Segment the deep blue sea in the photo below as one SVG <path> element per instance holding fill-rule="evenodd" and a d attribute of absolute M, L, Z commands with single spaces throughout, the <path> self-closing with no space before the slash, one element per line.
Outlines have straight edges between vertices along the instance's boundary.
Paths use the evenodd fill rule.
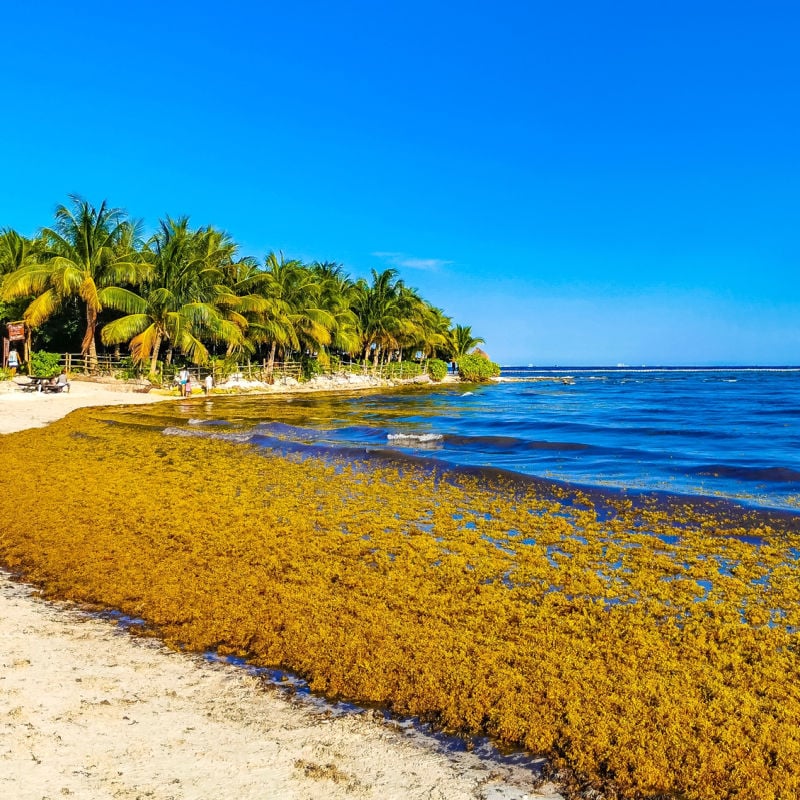
<path fill-rule="evenodd" d="M 170 432 L 220 435 L 288 452 L 340 455 L 355 458 L 395 453 L 453 465 L 495 468 L 583 486 L 726 498 L 757 507 L 800 511 L 800 368 L 700 368 L 686 369 L 580 368 L 558 369 L 504 368 L 499 382 L 485 385 L 449 384 L 433 388 L 382 391 L 348 395 L 218 398 L 174 404 Z M 160 403 L 158 413 L 165 416 L 166 408 Z"/>

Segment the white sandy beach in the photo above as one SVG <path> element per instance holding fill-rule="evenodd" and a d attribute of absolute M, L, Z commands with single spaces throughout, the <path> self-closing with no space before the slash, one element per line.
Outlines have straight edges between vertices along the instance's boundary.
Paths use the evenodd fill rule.
<path fill-rule="evenodd" d="M 205 663 L 201 658 L 174 653 L 155 641 L 131 637 L 115 624 L 36 597 L 34 592 L 0 572 L 0 797 L 27 800 L 62 797 L 183 799 L 232 798 L 239 800 L 285 798 L 442 798 L 481 798 L 487 800 L 560 797 L 552 786 L 533 791 L 533 777 L 527 770 L 480 761 L 473 753 L 446 754 L 422 734 L 368 713 L 338 717 L 266 686 L 239 668 Z M 46 425 L 79 407 L 169 401 L 176 398 L 119 391 L 100 384 L 75 381 L 69 394 L 47 395 L 0 390 L 0 434 Z"/>

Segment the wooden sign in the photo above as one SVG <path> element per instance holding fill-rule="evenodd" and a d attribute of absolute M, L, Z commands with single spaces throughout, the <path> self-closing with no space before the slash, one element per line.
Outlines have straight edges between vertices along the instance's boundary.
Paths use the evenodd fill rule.
<path fill-rule="evenodd" d="M 25 327 L 24 322 L 17 322 L 13 323 L 7 323 L 8 337 L 10 341 L 19 341 L 25 339 Z"/>

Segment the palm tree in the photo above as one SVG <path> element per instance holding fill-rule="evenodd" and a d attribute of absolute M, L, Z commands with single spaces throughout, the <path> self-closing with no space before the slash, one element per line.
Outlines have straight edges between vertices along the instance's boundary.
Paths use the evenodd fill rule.
<path fill-rule="evenodd" d="M 259 346 L 268 343 L 273 343 L 272 356 L 278 344 L 285 345 L 289 339 L 290 322 L 288 318 L 288 305 L 280 298 L 269 296 L 269 274 L 259 265 L 257 260 L 251 257 L 246 257 L 230 263 L 226 269 L 226 282 L 236 299 L 236 309 L 246 320 L 247 324 L 244 340 L 236 347 L 228 351 L 254 353 Z"/>
<path fill-rule="evenodd" d="M 265 259 L 264 296 L 272 303 L 274 315 L 271 321 L 280 335 L 273 337 L 268 368 L 271 373 L 277 348 L 306 351 L 316 351 L 331 344 L 337 320 L 321 303 L 321 283 L 313 271 L 297 260 L 286 260 L 283 255 L 270 252 Z"/>
<path fill-rule="evenodd" d="M 0 231 L 0 275 L 12 273 L 31 261 L 33 257 L 33 250 L 34 242 L 22 236 L 12 229 L 5 228 Z"/>
<path fill-rule="evenodd" d="M 398 346 L 398 335 L 404 326 L 403 310 L 400 299 L 401 291 L 404 287 L 403 281 L 397 278 L 397 271 L 389 268 L 381 273 L 371 269 L 372 284 L 361 278 L 357 284 L 357 292 L 354 308 L 359 320 L 362 342 L 364 363 L 366 364 L 370 353 L 374 349 L 374 365 L 377 365 L 381 350 Z"/>
<path fill-rule="evenodd" d="M 24 312 L 24 319 L 32 327 L 37 327 L 60 310 L 66 300 L 78 296 L 84 305 L 86 324 L 80 351 L 95 364 L 97 360 L 96 333 L 99 316 L 105 307 L 128 312 L 131 308 L 132 293 L 124 286 L 138 285 L 149 273 L 151 268 L 136 253 L 137 226 L 130 222 L 122 210 L 109 208 L 104 200 L 98 209 L 76 195 L 71 195 L 72 210 L 61 204 L 56 210 L 54 228 L 42 228 L 41 234 L 46 250 L 33 260 L 22 265 L 4 280 L 2 297 L 8 300 L 34 295 L 34 299 Z"/>
<path fill-rule="evenodd" d="M 413 309 L 413 319 L 418 332 L 416 346 L 426 357 L 432 358 L 448 348 L 448 333 L 453 321 L 445 315 L 443 311 L 417 296 Z"/>
<path fill-rule="evenodd" d="M 359 349 L 360 341 L 357 315 L 352 309 L 357 297 L 356 284 L 346 275 L 342 266 L 332 262 L 315 262 L 309 266 L 319 285 L 319 303 L 331 316 L 333 323 L 331 334 L 331 347 L 343 353 L 351 354 Z"/>
<path fill-rule="evenodd" d="M 102 332 L 103 343 L 128 342 L 134 362 L 143 363 L 150 358 L 150 372 L 154 374 L 162 345 L 166 342 L 169 347 L 167 360 L 171 361 L 172 349 L 177 346 L 193 363 L 205 363 L 208 359 L 208 350 L 202 338 L 205 334 L 231 345 L 240 345 L 247 322 L 236 309 L 238 298 L 225 283 L 226 273 L 236 248 L 227 236 L 212 228 L 190 230 L 187 216 L 175 220 L 168 218 L 160 222 L 159 230 L 148 243 L 148 257 L 153 269 L 152 279 L 146 286 L 141 296 L 131 294 L 128 305 L 129 314 L 105 325 Z"/>
<path fill-rule="evenodd" d="M 486 341 L 482 338 L 473 336 L 470 326 L 455 325 L 449 332 L 449 344 L 451 360 L 455 361 L 462 356 L 467 354 L 478 345 Z"/>

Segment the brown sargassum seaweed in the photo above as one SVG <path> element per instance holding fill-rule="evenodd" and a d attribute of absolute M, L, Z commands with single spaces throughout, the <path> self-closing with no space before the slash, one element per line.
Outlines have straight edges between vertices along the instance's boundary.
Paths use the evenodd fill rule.
<path fill-rule="evenodd" d="M 49 427 L 3 437 L 0 556 L 6 567 L 42 588 L 47 596 L 110 607 L 145 619 L 151 631 L 176 648 L 243 655 L 255 664 L 281 666 L 303 674 L 317 692 L 360 700 L 434 720 L 449 732 L 486 732 L 498 740 L 543 754 L 611 797 L 739 798 L 775 800 L 800 797 L 799 535 L 788 526 L 739 521 L 685 507 L 635 509 L 621 501 L 612 514 L 599 514 L 588 498 L 575 495 L 557 501 L 499 478 L 490 485 L 464 474 L 429 474 L 410 466 L 365 469 L 310 460 L 300 463 L 229 442 L 165 436 L 158 431 L 113 424 L 114 412 L 86 409 Z"/>

